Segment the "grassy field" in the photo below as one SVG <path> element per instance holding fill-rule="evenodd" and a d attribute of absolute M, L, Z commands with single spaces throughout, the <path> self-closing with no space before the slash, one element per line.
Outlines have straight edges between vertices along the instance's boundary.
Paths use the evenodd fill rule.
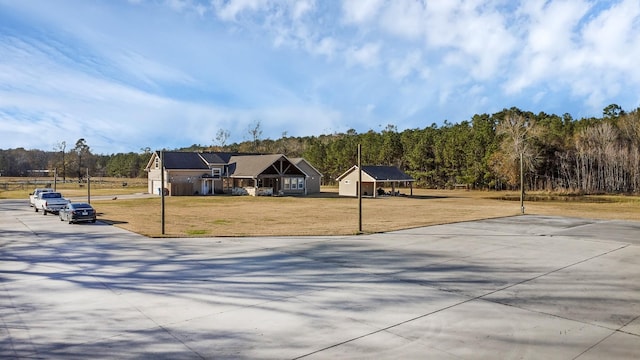
<path fill-rule="evenodd" d="M 358 202 L 356 198 L 338 197 L 336 188 L 324 188 L 322 193 L 306 197 L 259 197 L 223 195 L 204 197 L 165 197 L 165 236 L 181 237 L 244 236 L 348 235 L 358 233 Z M 362 229 L 365 233 L 383 232 L 429 225 L 519 215 L 521 211 L 517 193 L 456 190 L 434 190 L 414 189 L 414 197 L 363 198 Z M 97 198 L 91 202 L 99 213 L 99 219 L 138 233 L 154 237 L 161 237 L 161 206 L 159 197 L 152 197 L 131 199 L 99 200 L 100 195 L 120 195 L 146 192 L 146 179 L 139 181 L 127 180 L 128 186 L 122 187 L 122 180 L 104 180 L 102 185 L 92 183 L 91 194 Z M 528 198 L 536 201 L 525 201 L 525 214 L 552 215 L 601 219 L 640 220 L 640 196 L 589 196 L 585 197 L 553 196 L 542 194 L 529 194 Z M 79 187 L 77 183 L 57 187 L 67 197 L 86 196 L 86 187 Z M 16 189 L 3 191 L 0 180 L 0 198 L 27 198 L 30 188 L 26 190 Z"/>
<path fill-rule="evenodd" d="M 346 235 L 358 233 L 358 202 L 356 198 L 339 197 L 336 189 L 324 189 L 323 193 L 307 197 L 251 197 L 223 196 L 201 197 L 165 197 L 165 236 L 247 236 Z M 383 232 L 422 226 L 516 215 L 520 214 L 520 201 L 503 200 L 508 193 L 454 190 L 444 191 L 414 189 L 414 197 L 363 198 L 362 228 L 365 233 Z M 553 215 L 605 219 L 640 220 L 640 197 L 608 197 L 600 196 L 566 200 L 525 201 L 525 214 Z M 103 201 L 93 203 L 102 214 L 100 218 L 112 222 L 118 226 L 149 236 L 161 236 L 161 207 L 159 198 Z"/>
<path fill-rule="evenodd" d="M 15 199 L 28 198 L 29 194 L 34 188 L 55 187 L 57 191 L 61 192 L 67 197 L 73 197 L 86 196 L 89 190 L 92 195 L 112 195 L 129 194 L 147 192 L 147 178 L 130 179 L 114 178 L 104 178 L 100 177 L 92 178 L 89 189 L 86 182 L 80 183 L 76 180 L 68 180 L 64 184 L 60 178 L 54 185 L 54 179 L 47 177 L 31 177 L 27 178 L 5 177 L 0 177 L 0 199 Z"/>

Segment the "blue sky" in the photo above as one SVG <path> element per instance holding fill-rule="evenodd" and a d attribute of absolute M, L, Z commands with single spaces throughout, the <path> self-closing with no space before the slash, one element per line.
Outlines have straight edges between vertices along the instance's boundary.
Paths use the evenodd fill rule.
<path fill-rule="evenodd" d="M 0 149 L 17 148 L 52 150 L 63 140 L 70 144 L 83 137 L 94 153 L 106 154 L 214 143 L 219 128 L 230 132 L 228 143 L 250 139 L 249 129 L 259 122 L 263 138 L 279 139 L 285 132 L 289 136 L 310 136 L 337 132 L 381 130 L 391 123 L 401 130 L 470 119 L 475 114 L 492 113 L 514 106 L 530 111 L 560 114 L 569 113 L 575 118 L 601 116 L 603 108 L 614 102 L 627 111 L 640 107 L 640 2 L 636 0 L 603 1 L 591 0 L 431 0 L 91 0 L 0 0 Z"/>

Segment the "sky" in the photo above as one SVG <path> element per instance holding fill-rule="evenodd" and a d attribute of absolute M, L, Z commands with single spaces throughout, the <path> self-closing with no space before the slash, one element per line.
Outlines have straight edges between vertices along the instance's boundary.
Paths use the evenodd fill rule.
<path fill-rule="evenodd" d="M 636 0 L 159 0 L 0 0 L 0 149 L 16 148 L 54 150 L 64 141 L 69 149 L 82 137 L 93 153 L 100 154 L 187 147 L 193 144 L 219 145 L 216 135 L 221 130 L 229 133 L 228 144 L 252 139 L 250 131 L 258 126 L 262 139 L 278 139 L 284 136 L 313 136 L 357 130 L 358 134 L 395 125 L 399 131 L 470 120 L 474 114 L 491 114 L 514 106 L 533 113 L 570 114 L 575 118 L 601 117 L 603 108 L 614 103 L 629 111 L 640 105 L 640 1 Z"/>

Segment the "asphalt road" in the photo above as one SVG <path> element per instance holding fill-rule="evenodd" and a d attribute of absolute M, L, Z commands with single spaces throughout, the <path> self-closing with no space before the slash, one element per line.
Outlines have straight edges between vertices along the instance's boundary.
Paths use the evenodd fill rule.
<path fill-rule="evenodd" d="M 103 223 L 70 225 L 53 216 L 33 213 L 25 201 L 0 200 L 0 359 L 293 359 L 297 358 L 338 359 L 635 359 L 640 358 L 640 222 L 602 221 L 555 217 L 523 216 L 421 228 L 367 236 L 174 239 L 149 239 Z"/>

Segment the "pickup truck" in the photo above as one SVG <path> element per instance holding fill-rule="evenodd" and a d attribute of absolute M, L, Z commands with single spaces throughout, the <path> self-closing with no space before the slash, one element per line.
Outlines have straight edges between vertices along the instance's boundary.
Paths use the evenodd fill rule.
<path fill-rule="evenodd" d="M 46 192 L 54 192 L 54 189 L 48 188 L 36 188 L 33 192 L 29 194 L 29 206 L 32 207 L 34 206 L 35 200 L 39 195 L 40 194 Z"/>
<path fill-rule="evenodd" d="M 39 195 L 35 200 L 34 206 L 35 212 L 42 210 L 44 216 L 48 213 L 57 213 L 63 208 L 70 202 L 68 199 L 62 197 L 62 194 L 58 192 L 44 192 Z"/>

